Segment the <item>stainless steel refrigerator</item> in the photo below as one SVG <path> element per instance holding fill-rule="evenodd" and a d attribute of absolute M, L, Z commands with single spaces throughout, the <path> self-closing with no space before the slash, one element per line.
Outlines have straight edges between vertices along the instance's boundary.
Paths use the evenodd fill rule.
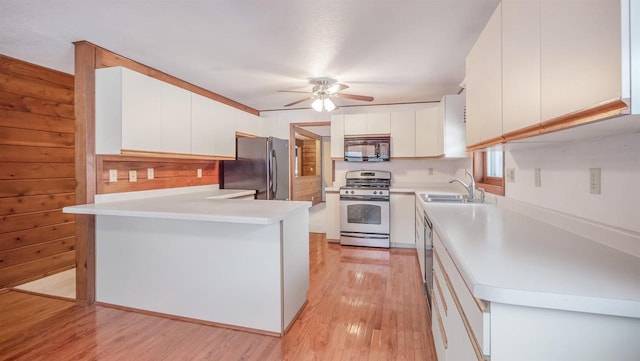
<path fill-rule="evenodd" d="M 255 189 L 257 193 L 256 199 L 279 200 L 289 200 L 289 152 L 288 141 L 272 137 L 259 137 L 255 138 L 245 137 L 236 137 L 236 160 L 228 161 L 223 161 L 222 189 Z"/>

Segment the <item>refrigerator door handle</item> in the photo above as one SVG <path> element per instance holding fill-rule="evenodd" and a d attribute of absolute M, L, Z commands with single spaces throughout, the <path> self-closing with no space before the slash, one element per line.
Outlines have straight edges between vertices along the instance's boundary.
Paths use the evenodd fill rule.
<path fill-rule="evenodd" d="M 277 189 L 277 182 L 278 170 L 277 165 L 278 161 L 275 150 L 271 150 L 272 164 L 272 170 L 271 168 L 272 173 L 271 175 L 272 185 L 273 195 L 274 195 L 273 199 L 276 199 Z"/>

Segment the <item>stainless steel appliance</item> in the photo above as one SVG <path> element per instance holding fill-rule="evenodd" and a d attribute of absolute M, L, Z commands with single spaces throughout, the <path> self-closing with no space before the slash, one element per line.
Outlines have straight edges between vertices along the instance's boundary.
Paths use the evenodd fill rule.
<path fill-rule="evenodd" d="M 433 288 L 433 225 L 428 216 L 426 212 L 423 213 L 424 221 L 424 233 L 423 240 L 424 248 L 425 286 L 425 290 L 429 311 L 431 311 L 432 304 Z"/>
<path fill-rule="evenodd" d="M 389 193 L 391 178 L 391 173 L 386 171 L 374 171 L 361 170 L 346 172 L 346 186 L 340 187 L 340 244 L 347 245 L 389 248 L 389 216 L 390 212 Z"/>
<path fill-rule="evenodd" d="M 353 137 L 344 137 L 344 161 L 361 162 L 371 162 L 390 161 L 390 145 L 391 141 L 390 136 L 380 136 L 368 137 L 357 136 Z"/>
<path fill-rule="evenodd" d="M 257 191 L 256 199 L 279 200 L 289 200 L 289 163 L 288 158 L 289 152 L 288 141 L 272 137 L 236 137 L 236 160 L 223 161 L 222 189 L 244 189 Z"/>

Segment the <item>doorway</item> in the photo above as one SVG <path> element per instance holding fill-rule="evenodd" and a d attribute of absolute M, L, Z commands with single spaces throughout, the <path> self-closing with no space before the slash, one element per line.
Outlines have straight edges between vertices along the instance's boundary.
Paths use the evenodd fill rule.
<path fill-rule="evenodd" d="M 330 157 L 330 122 L 312 122 L 307 123 L 290 123 L 290 192 L 292 200 L 311 201 L 313 205 L 323 202 L 325 198 L 324 189 L 332 184 L 333 167 Z"/>

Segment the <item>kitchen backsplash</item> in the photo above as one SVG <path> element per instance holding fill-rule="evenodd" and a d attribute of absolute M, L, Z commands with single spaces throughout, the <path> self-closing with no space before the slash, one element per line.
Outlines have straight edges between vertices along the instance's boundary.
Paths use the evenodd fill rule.
<path fill-rule="evenodd" d="M 334 186 L 339 186 L 345 184 L 345 174 L 347 171 L 364 169 L 369 170 L 386 170 L 392 172 L 392 185 L 399 184 L 446 183 L 453 178 L 458 178 L 467 182 L 465 174 L 465 169 L 471 169 L 471 158 L 456 158 L 454 159 L 430 159 L 408 160 L 393 160 L 386 162 L 367 162 L 369 163 L 337 161 L 335 163 L 335 179 Z M 460 187 L 461 192 L 465 190 Z"/>
<path fill-rule="evenodd" d="M 640 233 L 640 191 L 640 132 L 597 139 L 557 143 L 546 143 L 525 149 L 514 149 L 505 152 L 505 169 L 513 168 L 515 172 L 515 182 L 506 182 L 505 196 L 514 199 L 579 217 L 624 230 Z M 599 168 L 601 176 L 601 194 L 591 194 L 590 189 L 590 168 Z M 535 186 L 535 168 L 540 168 L 540 187 Z"/>

